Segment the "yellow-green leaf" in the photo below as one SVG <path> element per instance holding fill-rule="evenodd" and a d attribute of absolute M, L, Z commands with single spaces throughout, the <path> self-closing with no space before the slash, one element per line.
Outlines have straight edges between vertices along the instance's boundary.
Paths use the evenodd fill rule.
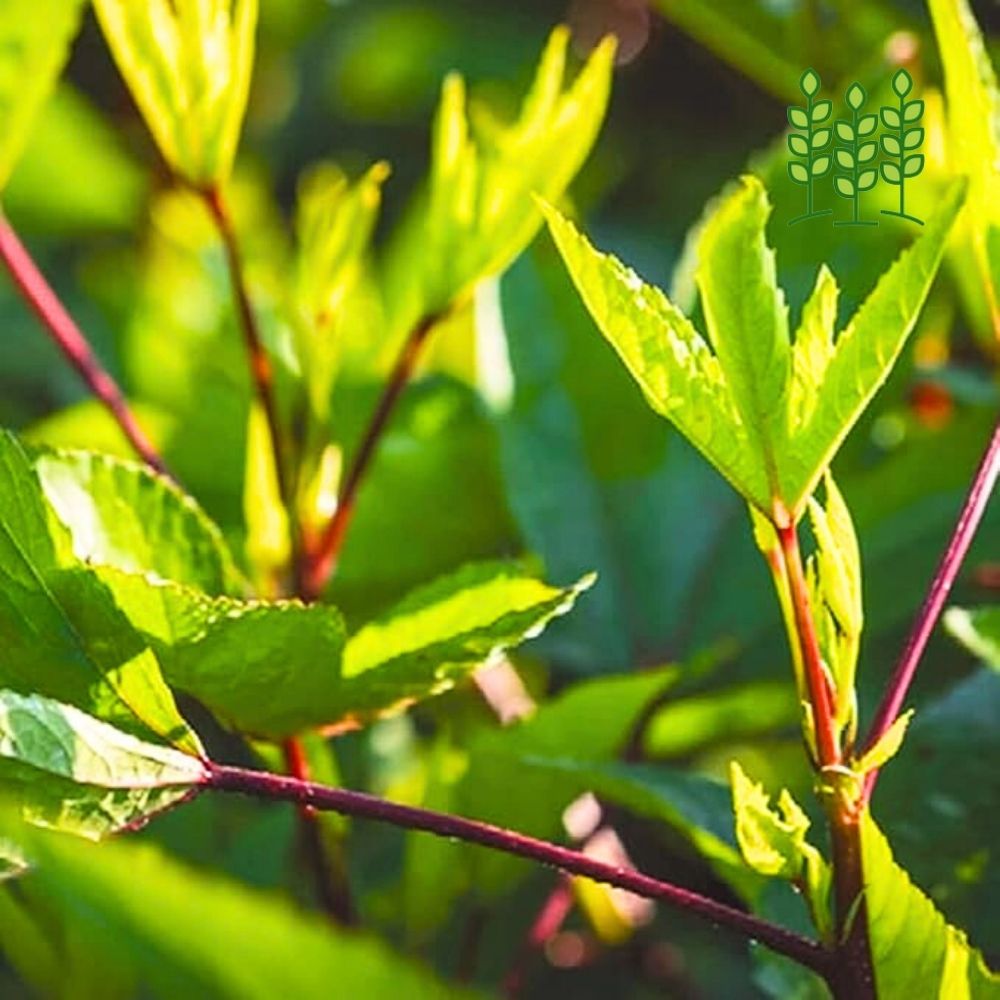
<path fill-rule="evenodd" d="M 67 56 L 70 43 L 78 27 L 84 0 L 5 0 L 0 6 L 0 192 L 4 188 L 23 149 L 39 112 L 50 95 Z"/>
<path fill-rule="evenodd" d="M 901 747 L 907 729 L 913 715 L 913 709 L 898 716 L 889 728 L 873 747 L 865 753 L 852 765 L 852 769 L 863 775 L 872 770 L 880 768 L 896 754 Z"/>
<path fill-rule="evenodd" d="M 254 53 L 258 0 L 94 0 L 95 10 L 116 61 L 164 158 L 175 172 L 192 185 L 205 188 L 223 182 L 231 171 L 247 100 Z"/>

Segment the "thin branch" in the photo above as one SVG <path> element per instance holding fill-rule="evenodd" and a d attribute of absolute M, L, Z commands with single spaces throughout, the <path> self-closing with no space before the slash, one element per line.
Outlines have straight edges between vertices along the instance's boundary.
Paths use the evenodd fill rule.
<path fill-rule="evenodd" d="M 95 356 L 85 336 L 70 316 L 5 217 L 0 213 L 0 254 L 16 286 L 62 353 L 79 374 L 97 399 L 103 404 L 140 457 L 155 471 L 172 479 L 162 459 L 133 416 L 118 385 Z"/>
<path fill-rule="evenodd" d="M 998 423 L 974 477 L 951 538 L 939 563 L 928 592 L 918 612 L 905 646 L 877 711 L 865 744 L 866 750 L 874 746 L 894 722 L 902 708 L 920 660 L 980 523 L 1000 473 L 1000 423 Z M 877 771 L 872 771 L 866 779 L 865 801 L 869 800 L 877 778 Z"/>
<path fill-rule="evenodd" d="M 354 510 L 359 488 L 368 470 L 395 406 L 412 375 L 422 348 L 432 330 L 441 317 L 436 314 L 422 318 L 409 334 L 377 404 L 353 462 L 345 478 L 335 511 L 316 541 L 307 547 L 299 587 L 301 595 L 307 600 L 314 600 L 318 598 L 335 569 Z"/>
<path fill-rule="evenodd" d="M 481 845 L 631 891 L 638 895 L 659 900 L 755 940 L 827 978 L 833 974 L 831 955 L 822 945 L 775 924 L 683 888 L 628 869 L 607 864 L 573 850 L 480 821 L 391 802 L 368 794 L 341 788 L 332 788 L 283 776 L 212 763 L 206 785 L 212 789 L 311 806 L 318 809 L 375 820 Z"/>
<path fill-rule="evenodd" d="M 264 411 L 270 437 L 280 496 L 286 505 L 291 504 L 282 444 L 282 437 L 274 390 L 274 375 L 271 361 L 264 346 L 247 287 L 243 262 L 230 211 L 220 189 L 213 187 L 199 191 L 216 225 L 225 249 L 233 294 L 240 320 L 254 391 Z"/>
<path fill-rule="evenodd" d="M 795 524 L 776 529 L 779 536 L 788 586 L 795 617 L 795 622 L 814 723 L 819 764 L 824 767 L 839 764 L 841 757 L 828 684 L 823 666 L 815 625 L 809 604 L 809 599 Z"/>

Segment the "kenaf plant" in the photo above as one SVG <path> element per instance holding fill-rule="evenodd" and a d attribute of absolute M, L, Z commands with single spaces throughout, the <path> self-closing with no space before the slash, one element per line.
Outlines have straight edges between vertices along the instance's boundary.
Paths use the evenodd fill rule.
<path fill-rule="evenodd" d="M 991 443 L 907 648 L 866 738 L 861 741 L 854 681 L 862 626 L 860 557 L 848 509 L 830 473 L 830 461 L 891 369 L 922 307 L 966 193 L 963 181 L 952 182 L 918 239 L 881 278 L 845 329 L 836 336 L 837 283 L 823 265 L 793 341 L 764 230 L 770 208 L 761 182 L 749 177 L 722 201 L 702 235 L 698 279 L 708 339 L 661 293 L 591 246 L 554 208 L 590 152 L 607 106 L 614 45 L 603 41 L 567 85 L 567 30 L 553 32 L 516 120 L 507 122 L 468 102 L 459 76 L 446 80 L 434 129 L 430 175 L 385 277 L 384 333 L 398 353 L 356 446 L 335 437 L 330 391 L 342 372 L 346 315 L 370 274 L 369 243 L 389 169 L 378 162 L 353 183 L 331 164 L 312 170 L 300 187 L 294 239 L 274 305 L 296 377 L 279 392 L 274 354 L 247 279 L 243 250 L 227 192 L 247 98 L 256 23 L 255 0 L 94 0 L 110 48 L 174 179 L 213 222 L 224 249 L 253 395 L 247 430 L 245 553 L 234 553 L 222 532 L 176 480 L 7 221 L 0 216 L 0 255 L 22 295 L 145 463 L 33 445 L 0 431 L 0 847 L 8 875 L 26 874 L 23 895 L 0 893 L 0 944 L 39 992 L 61 997 L 84 976 L 95 990 L 93 940 L 112 938 L 127 971 L 97 977 L 108 996 L 322 997 L 334 986 L 349 995 L 450 996 L 455 992 L 370 939 L 319 927 L 272 900 L 197 874 L 148 847 L 80 843 L 127 832 L 203 793 L 238 793 L 297 804 L 324 907 L 342 924 L 353 920 L 342 829 L 319 813 L 365 817 L 483 846 L 664 902 L 753 939 L 815 973 L 840 998 L 995 995 L 1000 987 L 979 956 L 900 870 L 867 808 L 877 773 L 903 742 L 908 715 L 900 714 L 914 669 L 998 476 L 1000 433 Z M 477 563 L 423 585 L 390 609 L 351 628 L 326 597 L 367 475 L 400 398 L 433 331 L 468 310 L 479 287 L 503 272 L 542 226 L 543 214 L 589 310 L 656 410 L 671 420 L 747 500 L 755 537 L 771 570 L 788 637 L 805 744 L 833 841 L 829 857 L 807 839 L 809 818 L 786 790 L 773 809 L 759 784 L 732 767 L 736 837 L 752 876 L 786 879 L 803 891 L 817 931 L 812 939 L 753 912 L 513 829 L 340 787 L 326 736 L 360 727 L 443 693 L 566 613 L 595 579 L 552 587 L 519 563 Z M 0 18 L 0 190 L 62 63 L 82 6 L 80 0 L 12 0 Z M 197 700 L 262 767 L 249 769 L 216 761 L 174 700 L 178 693 Z M 614 742 L 612 716 L 623 729 L 664 683 L 657 675 L 626 679 L 616 700 L 599 693 L 602 728 L 585 733 L 588 743 Z M 734 886 L 746 877 L 717 835 L 696 825 L 696 842 L 723 859 Z M 808 128 L 825 120 L 816 80 L 803 78 Z M 797 528 L 808 516 L 817 545 L 803 562 Z M 614 798 L 615 783 L 587 775 L 582 786 Z M 562 788 L 573 788 L 572 767 L 548 761 Z M 206 929 L 225 928 L 242 948 L 218 946 Z M 536 753 L 517 772 L 544 766 Z"/>
<path fill-rule="evenodd" d="M 834 186 L 837 193 L 852 203 L 852 219 L 837 221 L 834 225 L 878 225 L 875 221 L 859 219 L 859 205 L 861 193 L 873 189 L 878 179 L 878 170 L 873 162 L 878 150 L 878 140 L 871 138 L 878 124 L 878 115 L 861 113 L 868 96 L 863 87 L 855 81 L 848 88 L 845 95 L 846 103 L 851 112 L 851 119 L 838 119 L 835 124 L 836 147 L 834 157 L 836 168 Z"/>
<path fill-rule="evenodd" d="M 912 78 L 905 69 L 900 69 L 893 76 L 891 86 L 898 99 L 898 107 L 882 106 L 881 119 L 885 130 L 881 137 L 882 150 L 891 160 L 883 161 L 880 166 L 882 177 L 888 183 L 899 188 L 899 206 L 897 211 L 882 209 L 882 214 L 894 215 L 922 225 L 922 220 L 906 213 L 905 208 L 905 192 L 906 180 L 920 174 L 924 165 L 924 156 L 917 152 L 924 140 L 924 128 L 918 124 L 923 115 L 924 103 L 921 99 L 905 100 L 912 89 Z"/>
<path fill-rule="evenodd" d="M 790 221 L 789 225 L 830 214 L 830 209 L 814 210 L 814 181 L 825 176 L 830 171 L 831 157 L 826 151 L 832 139 L 831 129 L 823 126 L 832 113 L 832 102 L 827 99 L 815 100 L 822 84 L 819 75 L 810 68 L 805 71 L 799 81 L 799 87 L 806 99 L 806 107 L 790 106 L 787 112 L 790 126 L 803 134 L 792 133 L 788 137 L 788 148 L 795 159 L 788 163 L 788 173 L 793 182 L 806 187 L 806 212 Z"/>

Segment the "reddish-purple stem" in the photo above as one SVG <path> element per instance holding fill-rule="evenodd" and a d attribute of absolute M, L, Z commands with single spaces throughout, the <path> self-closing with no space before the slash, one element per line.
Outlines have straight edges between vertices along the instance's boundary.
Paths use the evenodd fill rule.
<path fill-rule="evenodd" d="M 282 446 L 282 437 L 274 391 L 274 375 L 271 361 L 264 346 L 247 287 L 241 252 L 228 206 L 219 188 L 213 187 L 199 191 L 215 223 L 224 245 L 234 298 L 239 316 L 254 390 L 264 412 L 268 427 L 279 492 L 283 502 L 289 504 L 288 486 Z"/>
<path fill-rule="evenodd" d="M 358 490 L 375 454 L 379 442 L 397 402 L 412 375 L 424 343 L 440 317 L 434 315 L 423 318 L 410 332 L 381 395 L 352 464 L 345 478 L 335 511 L 316 541 L 306 547 L 304 566 L 300 574 L 299 591 L 304 600 L 317 600 L 335 569 L 354 510 Z"/>
<path fill-rule="evenodd" d="M 67 311 L 4 216 L 0 213 L 0 254 L 16 286 L 63 354 L 83 379 L 91 391 L 107 409 L 138 455 L 155 471 L 171 478 L 162 459 L 134 418 L 119 387 L 95 356 L 86 338 Z"/>
<path fill-rule="evenodd" d="M 659 900 L 751 938 L 828 978 L 833 974 L 831 954 L 822 945 L 775 924 L 683 888 L 623 867 L 607 864 L 570 849 L 480 821 L 395 803 L 362 792 L 328 787 L 279 775 L 210 763 L 206 786 L 215 790 L 245 794 L 259 798 L 278 800 L 358 817 L 387 822 L 399 826 L 478 844 L 621 888 L 642 896 Z"/>
<path fill-rule="evenodd" d="M 918 612 L 905 646 L 877 711 L 865 744 L 865 749 L 871 749 L 889 729 L 901 711 L 921 657 L 980 523 L 1000 472 L 1000 423 L 998 423 L 974 478 L 949 543 L 939 563 L 927 595 Z M 877 778 L 877 771 L 871 771 L 866 779 L 865 801 L 869 800 Z"/>

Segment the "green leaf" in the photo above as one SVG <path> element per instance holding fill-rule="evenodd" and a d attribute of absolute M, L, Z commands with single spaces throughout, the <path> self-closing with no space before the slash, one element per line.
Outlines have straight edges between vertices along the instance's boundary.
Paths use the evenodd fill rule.
<path fill-rule="evenodd" d="M 287 566 L 291 551 L 291 535 L 288 515 L 281 494 L 270 425 L 261 401 L 253 399 L 248 413 L 246 443 L 246 470 L 243 489 L 244 520 L 246 525 L 245 551 L 259 592 L 269 596 L 277 590 L 276 581 Z"/>
<path fill-rule="evenodd" d="M 822 310 L 829 323 L 822 349 L 814 336 L 807 347 L 790 349 L 783 296 L 775 285 L 773 255 L 763 239 L 769 204 L 760 182 L 750 176 L 721 203 L 705 226 L 699 247 L 697 279 L 714 352 L 682 313 L 664 296 L 611 256 L 600 254 L 556 211 L 546 208 L 550 229 L 585 305 L 640 386 L 653 409 L 670 419 L 752 505 L 769 517 L 798 516 L 824 468 L 889 371 L 915 321 L 941 257 L 948 233 L 965 195 L 960 181 L 946 191 L 923 233 L 882 278 L 842 334 L 834 341 L 833 312 Z M 793 383 L 804 377 L 822 405 L 802 409 L 806 393 Z M 845 196 L 854 195 L 853 182 L 838 176 L 837 189 Z"/>
<path fill-rule="evenodd" d="M 899 97 L 904 98 L 910 91 L 912 87 L 912 78 L 909 73 L 905 68 L 900 68 L 893 76 L 891 83 L 892 89 Z"/>
<path fill-rule="evenodd" d="M 910 880 L 905 871 L 896 864 L 887 841 L 872 819 L 866 813 L 861 826 L 863 866 L 871 948 L 878 996 L 887 1000 L 905 1000 L 920 995 L 954 998 L 959 1000 L 1000 996 L 1000 978 L 987 969 L 980 953 L 970 946 L 964 933 L 949 925 L 930 900 Z"/>
<path fill-rule="evenodd" d="M 901 173 L 897 164 L 883 162 L 881 165 L 881 171 L 884 179 L 891 184 L 898 185 L 901 181 Z"/>
<path fill-rule="evenodd" d="M 900 143 L 896 136 L 886 134 L 881 137 L 881 141 L 884 152 L 890 156 L 899 156 L 901 151 Z"/>
<path fill-rule="evenodd" d="M 889 107 L 883 107 L 881 110 L 881 116 L 883 124 L 888 128 L 893 129 L 899 129 L 901 126 L 901 121 L 899 113 L 897 109 Z"/>
<path fill-rule="evenodd" d="M 194 501 L 174 484 L 136 463 L 93 453 L 47 450 L 38 452 L 33 463 L 46 501 L 70 536 L 73 560 L 84 563 L 112 567 L 128 572 L 149 574 L 216 594 L 237 592 L 244 586 L 219 529 Z"/>
<path fill-rule="evenodd" d="M 832 102 L 829 100 L 821 100 L 816 102 L 813 106 L 811 114 L 811 120 L 813 124 L 820 124 L 826 121 L 829 117 L 832 111 Z"/>
<path fill-rule="evenodd" d="M 857 153 L 857 159 L 859 164 L 867 163 L 869 160 L 873 159 L 876 154 L 878 147 L 877 142 L 871 141 L 872 142 L 863 143 L 859 145 Z"/>
<path fill-rule="evenodd" d="M 0 632 L 4 637 L 4 655 L 0 663 L 0 685 L 27 695 L 38 694 L 77 708 L 148 742 L 165 742 L 198 754 L 199 742 L 181 718 L 160 675 L 155 658 L 116 607 L 107 589 L 90 570 L 64 568 L 56 554 L 69 548 L 45 506 L 39 482 L 21 445 L 7 432 L 0 432 Z"/>
<path fill-rule="evenodd" d="M 864 103 L 866 98 L 866 94 L 865 90 L 860 84 L 855 82 L 848 89 L 845 96 L 845 100 L 849 107 L 856 111 L 859 110 Z"/>
<path fill-rule="evenodd" d="M 903 169 L 904 176 L 911 177 L 918 175 L 922 171 L 924 163 L 924 156 L 921 154 L 916 154 L 905 158 Z"/>
<path fill-rule="evenodd" d="M 445 80 L 434 130 L 430 184 L 423 212 L 400 245 L 393 262 L 402 276 L 398 279 L 400 308 L 391 325 L 409 327 L 422 316 L 435 316 L 469 295 L 478 281 L 501 274 L 535 237 L 543 218 L 532 198 L 534 193 L 550 201 L 560 199 L 591 151 L 604 117 L 610 93 L 615 44 L 610 36 L 597 46 L 575 80 L 567 87 L 564 83 L 570 32 L 562 25 L 552 32 L 532 84 L 513 123 L 500 122 L 484 105 L 467 108 L 465 81 L 455 73 Z"/>
<path fill-rule="evenodd" d="M 838 139 L 846 143 L 853 143 L 855 138 L 855 132 L 853 127 L 850 123 L 843 121 L 837 121 L 835 124 L 835 131 Z"/>
<path fill-rule="evenodd" d="M 831 874 L 829 867 L 818 850 L 805 839 L 811 822 L 786 789 L 781 792 L 776 809 L 771 808 L 770 798 L 761 785 L 750 780 L 735 760 L 730 763 L 730 773 L 737 839 L 744 859 L 750 867 L 764 875 L 777 876 L 802 885 L 818 930 L 826 937 L 830 929 L 828 902 Z"/>
<path fill-rule="evenodd" d="M 855 163 L 854 155 L 852 151 L 843 149 L 836 149 L 835 154 L 836 163 L 839 167 L 846 170 L 853 170 Z"/>
<path fill-rule="evenodd" d="M 857 134 L 859 138 L 867 136 L 875 131 L 878 121 L 878 114 L 863 115 L 858 121 L 857 128 Z"/>
<path fill-rule="evenodd" d="M 816 150 L 821 149 L 828 145 L 832 137 L 832 131 L 828 128 L 823 128 L 816 131 L 813 135 L 811 143 L 811 149 Z"/>
<path fill-rule="evenodd" d="M 377 620 L 365 626 L 349 639 L 344 655 L 345 707 L 353 715 L 377 714 L 403 702 L 447 690 L 478 667 L 525 640 L 538 635 L 551 620 L 569 611 L 580 594 L 594 584 L 593 574 L 566 588 L 552 587 L 532 577 L 513 564 L 491 563 L 468 566 L 417 590 Z"/>
<path fill-rule="evenodd" d="M 850 178 L 839 176 L 835 178 L 834 183 L 837 193 L 846 198 L 853 198 L 855 193 L 855 187 L 853 182 Z"/>
<path fill-rule="evenodd" d="M 39 112 L 51 93 L 67 57 L 70 44 L 78 28 L 83 5 L 82 0 L 5 0 L 0 11 L 0 192 L 5 187 L 24 148 Z"/>
<path fill-rule="evenodd" d="M 1000 172 L 995 168 L 1000 159 L 1000 93 L 995 70 L 978 24 L 967 0 L 930 0 L 929 7 L 944 71 L 947 100 L 949 148 L 956 172 L 969 178 L 969 198 L 961 225 L 976 262 L 979 280 L 983 283 L 995 333 L 1000 329 L 1000 255 L 991 255 L 989 232 L 1000 224 Z"/>
<path fill-rule="evenodd" d="M 651 408 L 672 421 L 732 484 L 765 510 L 770 507 L 770 493 L 766 477 L 751 453 L 749 435 L 742 425 L 719 362 L 704 339 L 685 316 L 656 288 L 646 284 L 613 256 L 600 253 L 564 218 L 548 206 L 545 211 L 550 231 L 579 292 L 596 323 L 641 387 Z"/>
<path fill-rule="evenodd" d="M 788 456 L 785 492 L 792 509 L 813 491 L 817 480 L 843 440 L 887 376 L 899 354 L 927 296 L 953 224 L 964 200 L 965 184 L 957 180 L 942 194 L 937 208 L 915 241 L 905 250 L 882 277 L 837 338 L 832 352 L 819 380 L 822 401 L 808 421 L 794 430 L 796 456 Z"/>
<path fill-rule="evenodd" d="M 804 184 L 808 182 L 809 178 L 809 173 L 804 165 L 797 162 L 789 162 L 787 166 L 790 177 L 797 183 Z"/>
<path fill-rule="evenodd" d="M 228 178 L 235 155 L 248 95 L 254 52 L 254 39 L 257 17 L 257 0 L 153 0 L 139 5 L 126 0 L 95 0 L 95 9 L 103 31 L 117 63 L 164 158 L 175 172 L 193 185 L 201 187 L 221 184 Z"/>
<path fill-rule="evenodd" d="M 812 165 L 812 177 L 818 177 L 824 176 L 828 171 L 832 162 L 830 156 L 820 156 L 815 159 Z"/>
<path fill-rule="evenodd" d="M 807 129 L 809 125 L 809 119 L 804 108 L 796 106 L 790 106 L 787 110 L 787 115 L 790 125 L 799 129 Z"/>
<path fill-rule="evenodd" d="M 334 930 L 327 922 L 298 913 L 287 901 L 184 866 L 152 846 L 118 842 L 95 847 L 51 834 L 18 830 L 14 837 L 23 843 L 35 867 L 30 886 L 32 897 L 83 937 L 103 968 L 138 981 L 140 994 L 168 1000 L 183 996 L 227 1000 L 272 1000 L 276 995 L 319 1000 L 334 992 L 379 1000 L 403 996 L 441 1000 L 467 995 L 434 979 L 430 974 L 398 957 L 376 938 Z"/>
<path fill-rule="evenodd" d="M 809 151 L 809 146 L 804 137 L 796 134 L 789 134 L 788 139 L 788 146 L 791 152 L 798 156 L 807 156 Z"/>
<path fill-rule="evenodd" d="M 870 189 L 875 185 L 878 175 L 878 170 L 869 170 L 861 173 L 858 178 L 858 191 L 866 191 Z"/>
<path fill-rule="evenodd" d="M 804 71 L 799 81 L 799 86 L 803 93 L 808 97 L 814 96 L 818 92 L 820 85 L 820 79 L 817 73 L 810 68 Z"/>
<path fill-rule="evenodd" d="M 924 110 L 924 100 L 915 100 L 906 103 L 903 110 L 903 120 L 907 123 L 913 123 L 920 119 Z"/>
<path fill-rule="evenodd" d="M 944 623 L 949 632 L 965 646 L 972 653 L 995 670 L 1000 671 L 1000 607 L 994 606 L 974 609 L 951 608 L 945 613 Z"/>
<path fill-rule="evenodd" d="M 912 709 L 899 715 L 878 742 L 852 764 L 852 770 L 862 775 L 880 768 L 897 754 L 901 746 L 911 719 L 914 713 Z"/>
<path fill-rule="evenodd" d="M 788 311 L 782 291 L 777 287 L 774 251 L 765 244 L 765 227 L 771 208 L 761 183 L 747 180 L 738 191 L 724 201 L 705 226 L 699 244 L 700 265 L 696 276 L 710 341 L 721 366 L 730 395 L 756 453 L 756 460 L 766 472 L 770 499 L 783 496 L 778 472 L 779 452 L 786 428 L 785 413 L 791 374 L 791 350 L 789 342 Z"/>
<path fill-rule="evenodd" d="M 904 148 L 908 150 L 916 149 L 922 144 L 924 137 L 924 129 L 921 127 L 908 131 L 904 140 Z"/>

